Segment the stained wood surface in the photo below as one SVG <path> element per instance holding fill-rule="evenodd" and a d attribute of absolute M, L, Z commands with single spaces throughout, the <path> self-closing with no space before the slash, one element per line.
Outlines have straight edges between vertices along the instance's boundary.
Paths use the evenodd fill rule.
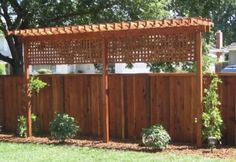
<path fill-rule="evenodd" d="M 109 76 L 109 111 L 110 137 L 120 139 L 140 139 L 142 128 L 158 123 L 162 124 L 169 132 L 173 142 L 185 142 L 196 143 L 196 126 L 194 120 L 197 113 L 196 100 L 196 76 L 193 74 L 154 74 L 113 74 Z M 48 126 L 57 112 L 65 112 L 75 117 L 81 129 L 81 134 L 92 136 L 102 137 L 103 132 L 102 75 L 95 74 L 91 75 L 80 74 L 78 75 L 43 75 L 39 77 L 50 85 L 32 98 L 32 110 L 39 118 L 39 128 L 42 133 L 48 133 Z M 17 122 L 17 116 L 25 113 L 23 106 L 24 97 L 23 92 L 23 78 L 10 76 L 0 77 L 0 120 L 4 127 L 4 130 L 8 132 L 16 132 Z M 236 75 L 221 75 L 220 76 L 223 82 L 219 87 L 222 114 L 225 126 L 224 133 L 223 142 L 231 145 L 235 145 L 235 135 L 236 84 Z M 210 83 L 210 77 L 204 77 L 204 88 Z"/>
<path fill-rule="evenodd" d="M 210 28 L 213 24 L 214 23 L 210 20 L 205 18 L 198 17 L 192 18 L 180 18 L 174 19 L 152 20 L 147 21 L 125 22 L 110 23 L 102 24 L 94 24 L 75 26 L 54 27 L 40 28 L 29 29 L 19 30 L 9 31 L 8 33 L 9 35 L 13 35 L 27 37 L 36 37 L 61 35 L 66 36 L 64 35 L 70 34 L 69 37 L 72 34 L 80 34 L 80 35 L 84 33 L 94 33 L 99 36 L 100 36 L 100 32 L 107 32 L 107 33 L 116 31 L 118 35 L 119 34 L 123 31 L 127 31 L 131 32 L 133 30 L 142 30 L 142 31 L 146 30 L 148 31 L 153 29 L 160 30 L 164 28 L 164 29 L 168 29 L 168 31 L 176 30 L 181 29 L 184 31 L 184 29 L 192 27 L 196 30 L 196 29 L 205 31 Z"/>

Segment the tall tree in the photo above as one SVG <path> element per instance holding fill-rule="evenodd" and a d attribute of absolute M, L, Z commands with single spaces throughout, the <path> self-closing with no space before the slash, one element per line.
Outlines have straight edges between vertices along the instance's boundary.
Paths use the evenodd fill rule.
<path fill-rule="evenodd" d="M 163 18 L 168 16 L 168 12 L 166 7 L 170 0 L 78 0 L 80 1 L 72 0 L 0 0 L 0 30 L 6 35 L 6 39 L 8 43 L 12 55 L 11 57 L 7 57 L 0 53 L 0 60 L 7 62 L 11 65 L 13 70 L 13 74 L 21 74 L 23 71 L 23 62 L 22 49 L 20 39 L 14 36 L 8 36 L 7 33 L 10 30 L 31 28 L 34 27 L 42 27 L 53 26 L 70 25 L 98 23 L 121 21 L 144 19 L 150 19 Z"/>
<path fill-rule="evenodd" d="M 176 16 L 191 16 L 189 17 L 199 16 L 206 17 L 212 19 L 215 25 L 214 26 L 213 31 L 222 30 L 224 34 L 224 43 L 227 45 L 231 43 L 236 41 L 236 0 L 172 0 L 169 9 L 172 10 L 173 14 Z"/>

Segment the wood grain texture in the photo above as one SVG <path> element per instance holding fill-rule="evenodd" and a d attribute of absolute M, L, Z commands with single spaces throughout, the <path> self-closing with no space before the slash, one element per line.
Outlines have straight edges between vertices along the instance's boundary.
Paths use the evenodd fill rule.
<path fill-rule="evenodd" d="M 140 139 L 141 132 L 142 128 L 158 123 L 163 125 L 169 132 L 174 142 L 181 142 L 196 143 L 196 125 L 194 121 L 197 114 L 196 87 L 197 82 L 195 75 L 183 74 L 179 75 L 173 74 L 166 75 L 132 74 L 126 75 L 114 74 L 109 76 L 109 102 L 110 110 L 109 114 L 110 124 L 109 128 L 111 138 L 123 139 Z M 103 137 L 102 79 L 102 75 L 87 75 L 80 74 L 76 75 L 43 75 L 39 77 L 50 85 L 32 98 L 32 110 L 39 118 L 40 131 L 43 133 L 48 133 L 48 126 L 56 112 L 63 112 L 74 116 L 81 129 L 81 134 L 92 136 Z M 0 77 L 0 106 L 1 114 L 0 114 L 5 131 L 12 132 L 16 132 L 17 120 L 17 116 L 26 113 L 23 107 L 24 95 L 22 95 L 24 77 Z M 236 85 L 236 75 L 221 75 L 223 83 L 219 87 L 220 100 L 222 104 L 221 109 L 225 127 L 223 131 L 223 143 L 231 145 L 235 145 L 235 131 Z M 204 87 L 207 88 L 210 82 L 211 77 L 204 76 Z"/>

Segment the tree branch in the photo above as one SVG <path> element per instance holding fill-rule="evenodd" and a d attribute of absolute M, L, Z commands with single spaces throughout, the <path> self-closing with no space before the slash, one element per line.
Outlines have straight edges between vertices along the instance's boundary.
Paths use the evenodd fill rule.
<path fill-rule="evenodd" d="M 21 14 L 22 10 L 22 8 L 18 2 L 16 1 L 18 0 L 9 0 L 10 3 L 13 8 L 18 15 Z"/>
<path fill-rule="evenodd" d="M 54 21 L 54 22 L 69 18 L 81 15 L 84 15 L 92 13 L 95 11 L 103 10 L 103 9 L 107 8 L 111 8 L 115 3 L 102 3 L 98 5 L 85 11 L 86 10 L 74 12 L 63 14 L 65 15 L 61 15 L 50 19 L 47 21 Z"/>
<path fill-rule="evenodd" d="M 5 36 L 7 34 L 7 30 L 5 25 L 0 18 L 0 30 L 4 32 Z"/>
<path fill-rule="evenodd" d="M 0 1 L 3 12 L 3 16 L 5 20 L 8 27 L 9 29 L 12 25 L 11 19 L 8 13 L 8 9 L 7 2 L 8 1 L 2 0 Z"/>
<path fill-rule="evenodd" d="M 18 29 L 20 27 L 22 20 L 22 16 L 23 15 L 19 14 L 13 24 L 13 29 Z"/>
<path fill-rule="evenodd" d="M 13 59 L 3 55 L 4 54 L 0 53 L 0 60 L 4 61 L 12 65 L 13 63 Z"/>
<path fill-rule="evenodd" d="M 24 10 L 23 12 L 22 8 L 17 1 L 18 0 L 9 0 L 9 2 L 16 13 L 17 16 L 13 23 L 12 28 L 15 29 L 19 28 L 21 24 L 22 20 L 22 16 L 24 15 Z"/>
<path fill-rule="evenodd" d="M 8 45 L 11 52 L 12 58 L 15 60 L 13 61 L 18 61 L 19 60 L 19 56 L 15 45 L 14 38 L 16 36 L 9 36 L 9 35 L 5 37 L 7 42 L 8 42 Z"/>
<path fill-rule="evenodd" d="M 62 20 L 68 18 L 74 17 L 82 14 L 86 14 L 87 12 L 82 13 L 76 12 L 72 13 L 68 13 L 64 15 L 62 15 L 49 19 L 49 21 L 53 21 L 54 22 Z"/>

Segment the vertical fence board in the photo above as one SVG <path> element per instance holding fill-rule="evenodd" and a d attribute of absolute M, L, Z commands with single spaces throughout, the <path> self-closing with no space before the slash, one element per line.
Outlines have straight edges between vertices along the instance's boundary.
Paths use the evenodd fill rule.
<path fill-rule="evenodd" d="M 192 109 L 191 104 L 192 100 L 191 95 L 192 91 L 191 86 L 191 78 L 189 77 L 185 77 L 183 83 L 184 81 L 184 98 L 183 96 L 184 104 L 184 113 L 183 117 L 184 121 L 183 120 L 184 126 L 183 125 L 184 135 L 184 142 L 192 142 L 192 135 L 193 129 L 192 131 L 193 126 L 192 119 Z"/>
<path fill-rule="evenodd" d="M 4 86 L 3 90 L 4 94 L 4 98 L 5 120 L 5 125 L 6 131 L 11 131 L 15 132 L 16 130 L 17 120 L 18 114 L 19 116 L 22 111 L 20 105 L 21 105 L 22 93 L 21 95 L 19 94 L 21 91 L 21 86 L 20 79 L 17 77 L 5 77 L 4 80 Z"/>
<path fill-rule="evenodd" d="M 148 79 L 146 76 L 142 75 L 138 76 L 135 76 L 135 91 L 134 95 L 135 99 L 135 116 L 136 120 L 135 125 L 135 136 L 138 140 L 139 139 L 141 134 L 142 128 L 144 128 L 150 125 L 149 121 L 149 110 L 150 108 L 148 103 L 149 99 L 148 92 L 149 92 L 148 85 Z"/>
<path fill-rule="evenodd" d="M 39 98 L 39 111 L 40 115 L 39 120 L 40 126 L 40 130 L 45 133 L 49 131 L 49 124 L 53 119 L 54 113 L 52 105 L 52 86 L 52 77 L 50 75 L 46 75 L 44 76 L 40 76 L 40 80 L 41 79 L 49 85 L 42 89 L 41 89 L 38 95 L 39 95 L 38 100 Z M 48 113 L 45 113 L 46 112 Z"/>
<path fill-rule="evenodd" d="M 111 137 L 120 138 L 122 138 L 122 104 L 121 100 L 122 102 L 121 96 L 122 98 L 122 89 L 121 84 L 122 78 L 119 76 L 110 76 L 109 79 L 109 107 L 110 113 L 109 111 L 110 117 L 110 133 Z"/>
<path fill-rule="evenodd" d="M 91 122 L 92 134 L 96 136 L 101 132 L 101 128 L 99 127 L 101 120 L 100 109 L 102 109 L 101 102 L 101 78 L 98 76 L 92 76 L 90 81 L 91 91 L 91 109 Z"/>
<path fill-rule="evenodd" d="M 127 88 L 124 88 L 125 106 L 125 110 L 126 114 L 125 117 L 126 135 L 127 138 L 131 139 L 135 138 L 134 133 L 135 135 L 135 113 L 134 96 L 134 80 L 135 80 L 134 76 L 125 76 L 124 81 L 124 86 Z"/>
<path fill-rule="evenodd" d="M 89 130 L 88 123 L 90 123 L 89 120 L 89 108 L 88 110 L 89 104 L 88 95 L 87 95 L 89 92 L 89 87 L 88 76 L 83 76 L 83 80 L 76 85 L 81 84 L 79 91 L 79 115 L 80 119 L 79 120 L 79 124 L 81 128 L 81 132 L 82 132 L 87 135 L 89 134 Z"/>
<path fill-rule="evenodd" d="M 52 86 L 52 105 L 53 113 L 54 115 L 59 112 L 63 112 L 63 102 L 60 101 L 63 99 L 62 95 L 63 97 L 62 93 L 63 92 L 62 89 L 63 84 L 62 86 L 61 82 L 63 78 L 59 76 L 53 76 L 52 79 L 51 88 Z"/>
<path fill-rule="evenodd" d="M 192 132 L 191 131 L 190 135 L 191 133 L 192 143 L 196 143 L 196 127 L 197 125 L 195 121 L 196 116 L 197 112 L 196 107 L 197 107 L 195 98 L 196 94 L 195 88 L 196 86 L 196 81 L 195 76 L 191 76 L 191 81 L 190 85 L 191 93 L 191 112 L 190 117 L 191 115 L 191 121 L 190 121 L 192 124 L 192 130 L 191 128 Z"/>
<path fill-rule="evenodd" d="M 170 92 L 169 91 L 170 95 L 170 132 L 169 132 L 171 137 L 173 141 L 176 140 L 175 125 L 175 111 L 174 109 L 176 105 L 176 99 L 175 101 L 176 92 L 175 81 L 174 79 L 176 78 L 170 77 L 169 87 L 170 86 L 169 90 Z"/>
<path fill-rule="evenodd" d="M 222 117 L 224 121 L 224 125 L 225 129 L 223 129 L 223 135 L 224 137 L 223 142 L 226 143 L 228 142 L 227 134 L 228 132 L 227 128 L 228 124 L 228 113 L 227 113 L 229 104 L 228 102 L 228 98 L 233 96 L 228 96 L 228 90 L 227 92 L 228 87 L 227 89 L 229 83 L 228 82 L 226 77 L 224 77 L 222 78 L 223 84 L 221 84 L 220 93 L 221 97 L 220 95 L 221 101 L 221 111 Z"/>
<path fill-rule="evenodd" d="M 227 118 L 228 122 L 227 125 L 227 129 L 230 131 L 227 131 L 227 144 L 230 141 L 234 141 L 234 128 L 235 120 L 234 122 L 235 108 L 235 97 L 234 99 L 236 89 L 235 87 L 235 83 L 236 83 L 234 78 L 227 78 L 228 85 L 227 90 L 228 96 L 227 101 L 228 99 L 228 104 L 227 109 L 228 107 L 227 114 Z"/>
<path fill-rule="evenodd" d="M 161 83 L 159 87 L 162 89 L 158 90 L 159 96 L 160 94 L 160 99 L 162 102 L 160 109 L 162 109 L 161 118 L 161 123 L 169 132 L 170 128 L 170 101 L 169 103 L 170 98 L 170 94 L 169 79 L 168 77 L 162 77 L 164 78 L 159 78 L 161 79 Z"/>
<path fill-rule="evenodd" d="M 176 105 L 171 109 L 174 109 L 174 115 L 175 113 L 174 120 L 174 130 L 176 139 L 174 140 L 178 141 L 182 141 L 180 140 L 184 138 L 184 130 L 185 124 L 183 120 L 184 120 L 184 111 L 183 94 L 184 89 L 183 84 L 183 77 L 177 77 L 175 78 L 176 96 L 174 96 Z"/>
<path fill-rule="evenodd" d="M 169 132 L 170 130 L 170 104 L 169 100 L 170 96 L 169 83 L 169 77 L 158 77 L 154 76 L 156 77 L 151 77 L 151 101 L 152 109 L 151 116 L 152 114 L 152 119 L 151 123 L 154 124 L 158 124 L 156 123 L 162 124 Z"/>

